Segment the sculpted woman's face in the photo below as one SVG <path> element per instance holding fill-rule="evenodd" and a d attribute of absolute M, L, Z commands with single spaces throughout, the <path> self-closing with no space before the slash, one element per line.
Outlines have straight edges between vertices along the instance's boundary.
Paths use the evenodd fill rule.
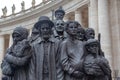
<path fill-rule="evenodd" d="M 22 27 L 16 27 L 13 32 L 12 35 L 14 44 L 15 43 L 19 42 L 17 41 L 22 41 L 23 39 L 27 39 L 28 35 L 29 34 L 27 29 Z"/>
<path fill-rule="evenodd" d="M 72 36 L 76 36 L 77 34 L 78 27 L 77 24 L 73 23 L 69 23 L 67 30 L 67 33 Z"/>
<path fill-rule="evenodd" d="M 15 32 L 14 34 L 13 32 L 13 41 L 17 42 L 22 40 L 23 39 L 20 33 Z"/>

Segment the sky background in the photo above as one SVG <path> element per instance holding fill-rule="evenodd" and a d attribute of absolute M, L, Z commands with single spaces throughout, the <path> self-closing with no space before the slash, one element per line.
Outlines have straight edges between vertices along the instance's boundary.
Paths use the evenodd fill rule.
<path fill-rule="evenodd" d="M 2 7 L 3 9 L 6 5 L 7 9 L 7 15 L 10 15 L 12 12 L 12 6 L 14 3 L 16 8 L 15 13 L 21 11 L 21 2 L 24 1 L 25 3 L 25 9 L 27 9 L 31 7 L 31 4 L 32 0 L 0 0 L 0 17 L 3 13 L 2 12 Z M 39 5 L 42 0 L 36 0 L 36 6 L 38 3 Z"/>

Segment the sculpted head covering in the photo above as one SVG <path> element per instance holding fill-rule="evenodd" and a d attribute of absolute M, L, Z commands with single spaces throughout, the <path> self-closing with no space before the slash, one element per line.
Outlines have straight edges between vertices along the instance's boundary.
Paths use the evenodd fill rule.
<path fill-rule="evenodd" d="M 87 46 L 91 44 L 96 43 L 98 45 L 99 45 L 99 41 L 95 39 L 88 39 L 85 44 L 85 46 Z"/>
<path fill-rule="evenodd" d="M 88 55 L 88 51 L 87 48 L 88 48 L 93 44 L 99 45 L 98 46 L 99 48 L 100 44 L 98 40 L 94 39 L 88 39 L 85 43 L 84 49 L 84 53 L 82 57 L 83 59 Z M 101 55 L 100 52 L 99 55 Z"/>
<path fill-rule="evenodd" d="M 60 12 L 61 14 L 62 12 L 64 16 L 65 15 L 65 11 L 63 10 L 61 6 L 60 5 L 59 9 L 56 10 L 55 13 L 56 14 Z"/>
<path fill-rule="evenodd" d="M 13 32 L 12 36 L 17 33 L 17 34 L 21 35 L 22 40 L 23 39 L 26 39 L 28 37 L 28 33 L 29 34 L 27 29 L 20 26 L 21 27 L 16 27 Z"/>
<path fill-rule="evenodd" d="M 41 25 L 41 24 L 46 23 L 48 23 L 51 28 L 55 25 L 54 24 L 49 18 L 50 17 L 45 16 L 41 16 L 38 21 L 35 25 L 34 27 L 37 29 L 40 29 Z"/>
<path fill-rule="evenodd" d="M 32 34 L 38 35 L 39 34 L 39 30 L 35 28 L 35 24 L 34 27 L 32 29 Z"/>

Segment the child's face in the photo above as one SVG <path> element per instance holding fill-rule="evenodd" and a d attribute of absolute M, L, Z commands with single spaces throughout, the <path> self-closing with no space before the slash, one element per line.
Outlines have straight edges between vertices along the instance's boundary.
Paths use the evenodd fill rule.
<path fill-rule="evenodd" d="M 72 36 L 76 36 L 77 34 L 78 27 L 77 24 L 73 23 L 70 23 L 68 29 L 67 30 L 68 34 Z"/>
<path fill-rule="evenodd" d="M 89 43 L 88 51 L 92 53 L 93 54 L 97 54 L 98 52 L 98 48 L 99 48 L 97 43 L 91 43 L 90 45 Z"/>
<path fill-rule="evenodd" d="M 93 30 L 91 30 L 87 33 L 86 34 L 86 38 L 89 39 L 94 39 L 95 38 L 95 34 Z"/>

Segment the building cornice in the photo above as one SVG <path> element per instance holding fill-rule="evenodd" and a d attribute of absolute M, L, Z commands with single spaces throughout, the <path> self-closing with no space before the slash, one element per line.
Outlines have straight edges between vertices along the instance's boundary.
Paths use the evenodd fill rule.
<path fill-rule="evenodd" d="M 71 13 L 69 12 L 74 12 L 76 9 L 81 7 L 85 5 L 88 5 L 89 4 L 89 0 L 54 0 L 54 1 L 47 4 L 44 4 L 44 6 L 38 7 L 28 12 L 22 13 L 20 15 L 16 16 L 12 16 L 8 18 L 4 18 L 4 20 L 1 20 L 0 23 L 0 32 L 1 36 L 3 34 L 7 34 L 11 33 L 14 28 L 21 25 L 22 26 L 23 26 L 29 29 L 33 27 L 34 23 L 38 20 L 39 17 L 43 15 L 47 16 L 51 18 L 52 16 L 52 11 L 50 10 L 56 10 L 56 9 L 60 7 L 58 6 L 63 6 L 64 11 L 65 9 L 66 14 Z"/>
<path fill-rule="evenodd" d="M 42 6 L 40 6 L 34 9 L 32 9 L 26 12 L 23 12 L 15 16 L 13 15 L 9 17 L 4 18 L 0 20 L 0 27 L 3 27 L 9 25 L 13 25 L 19 22 L 20 23 L 25 22 L 23 21 L 27 21 L 38 18 L 40 16 L 50 12 L 53 7 L 54 9 L 54 6 L 56 6 L 64 1 L 65 0 L 56 0 L 47 4 L 45 4 Z"/>

